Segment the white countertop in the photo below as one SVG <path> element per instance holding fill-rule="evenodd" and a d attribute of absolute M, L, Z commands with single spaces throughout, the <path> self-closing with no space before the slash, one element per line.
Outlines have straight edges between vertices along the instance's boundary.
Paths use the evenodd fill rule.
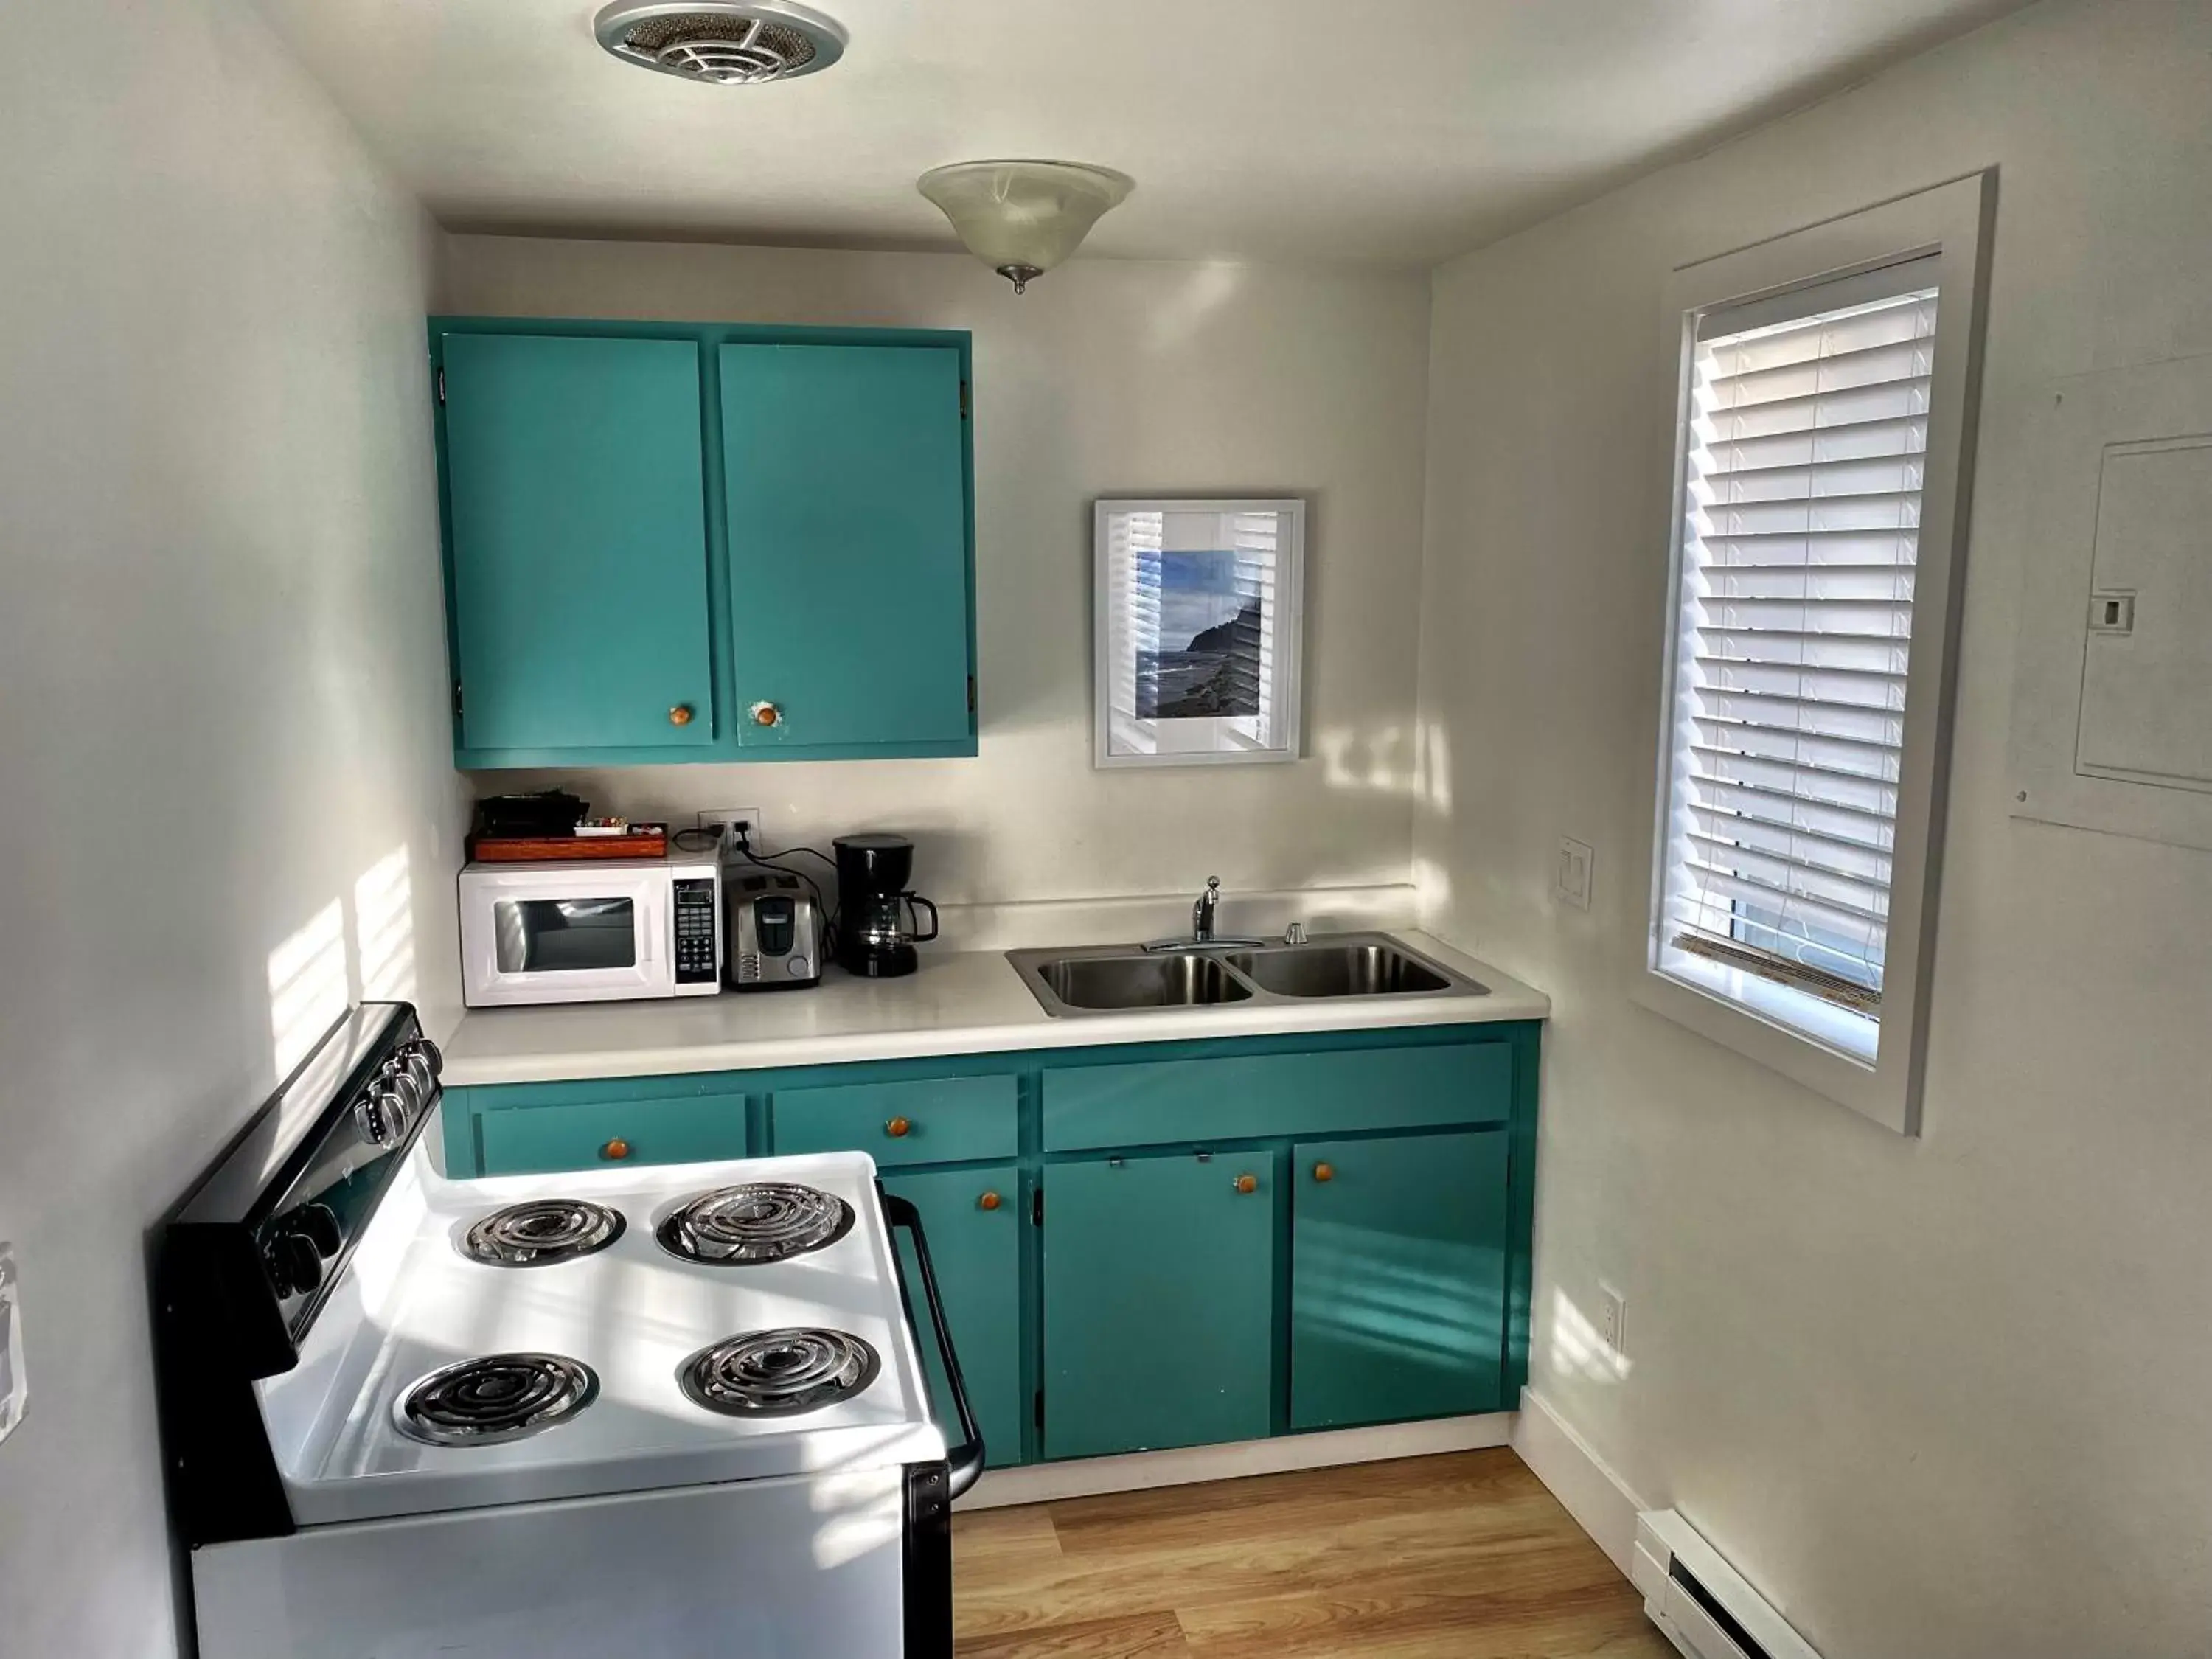
<path fill-rule="evenodd" d="M 1551 1006 L 1545 994 L 1419 931 L 1395 930 L 1392 937 L 1487 988 L 1486 994 L 1330 999 L 1054 1018 L 1048 1014 L 1000 951 L 924 952 L 917 974 L 884 981 L 856 979 L 832 969 L 816 989 L 611 1003 L 470 1011 L 446 1043 L 444 1083 L 455 1086 L 741 1070 L 975 1053 L 1276 1034 L 1542 1019 Z"/>

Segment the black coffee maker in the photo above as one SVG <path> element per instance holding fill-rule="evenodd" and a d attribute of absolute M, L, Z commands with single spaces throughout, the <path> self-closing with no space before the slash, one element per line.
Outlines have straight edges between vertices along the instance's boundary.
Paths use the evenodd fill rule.
<path fill-rule="evenodd" d="M 914 848 L 905 837 L 887 834 L 862 834 L 836 839 L 834 843 L 840 908 L 836 925 L 839 963 L 852 974 L 871 977 L 894 977 L 915 973 L 919 963 L 915 945 L 938 938 L 938 914 L 933 903 L 909 890 Z M 920 912 L 928 914 L 927 932 L 921 930 Z"/>

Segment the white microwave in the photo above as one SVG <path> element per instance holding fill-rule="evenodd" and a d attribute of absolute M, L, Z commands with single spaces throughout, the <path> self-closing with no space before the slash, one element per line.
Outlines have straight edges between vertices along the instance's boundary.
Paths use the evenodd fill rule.
<path fill-rule="evenodd" d="M 590 862 L 470 863 L 459 873 L 459 891 L 464 1000 L 471 1007 L 714 994 L 720 989 L 723 937 L 719 866 L 713 858 L 673 857 Z"/>

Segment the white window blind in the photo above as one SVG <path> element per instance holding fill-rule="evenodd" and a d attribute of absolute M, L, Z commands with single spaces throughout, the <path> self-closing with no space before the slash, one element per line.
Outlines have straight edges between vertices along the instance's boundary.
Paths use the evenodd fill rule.
<path fill-rule="evenodd" d="M 1938 295 L 1931 258 L 1705 314 L 1696 329 L 1683 444 L 1683 507 L 1667 842 L 1661 878 L 1662 936 L 1669 948 L 1878 1022 L 1886 951 Z"/>

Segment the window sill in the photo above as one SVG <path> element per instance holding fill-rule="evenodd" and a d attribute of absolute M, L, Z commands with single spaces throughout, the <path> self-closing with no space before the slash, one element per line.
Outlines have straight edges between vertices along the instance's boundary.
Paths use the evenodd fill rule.
<path fill-rule="evenodd" d="M 1917 1136 L 1919 1079 L 1903 1043 L 1878 1044 L 1879 1023 L 1809 995 L 1669 948 L 1639 965 L 1630 991 L 1636 1003 L 1902 1135 Z"/>

